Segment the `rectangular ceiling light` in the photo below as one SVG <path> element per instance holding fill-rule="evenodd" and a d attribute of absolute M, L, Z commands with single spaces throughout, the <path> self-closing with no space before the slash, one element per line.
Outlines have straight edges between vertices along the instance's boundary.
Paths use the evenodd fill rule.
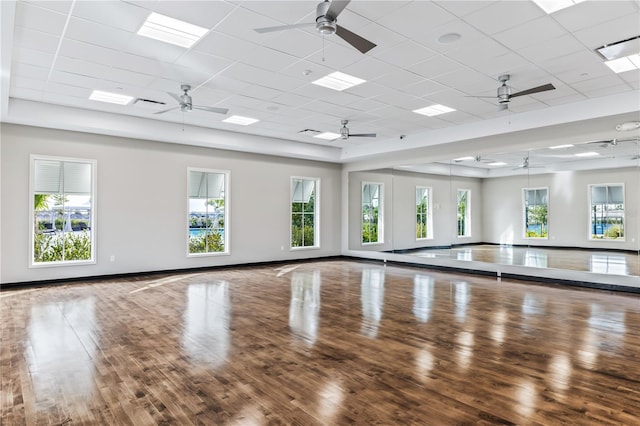
<path fill-rule="evenodd" d="M 536 4 L 548 14 L 550 14 L 562 9 L 569 7 L 584 1 L 585 0 L 533 0 Z"/>
<path fill-rule="evenodd" d="M 162 41 L 168 43 L 184 47 L 189 48 L 199 40 L 204 35 L 209 31 L 208 29 L 198 26 L 160 14 L 152 12 L 136 34 Z"/>
<path fill-rule="evenodd" d="M 583 153 L 578 153 L 574 155 L 577 157 L 590 157 L 597 156 L 601 155 L 597 152 L 581 152 Z"/>
<path fill-rule="evenodd" d="M 467 157 L 462 157 L 454 159 L 454 161 L 458 162 L 474 160 L 476 158 L 472 156 L 465 156 Z"/>
<path fill-rule="evenodd" d="M 350 75 L 339 72 L 334 72 L 311 83 L 313 84 L 339 91 L 343 91 L 344 90 L 366 82 L 367 81 Z"/>
<path fill-rule="evenodd" d="M 241 125 L 250 125 L 255 123 L 259 121 L 258 119 L 234 115 L 232 116 L 222 120 L 224 122 Z"/>
<path fill-rule="evenodd" d="M 568 148 L 575 146 L 572 144 L 564 144 L 562 145 L 552 146 L 548 148 L 553 150 L 557 149 L 561 149 Z"/>
<path fill-rule="evenodd" d="M 632 38 L 616 42 L 610 43 L 596 49 L 596 50 L 605 60 L 611 60 L 626 57 L 640 53 L 640 35 Z"/>
<path fill-rule="evenodd" d="M 640 69 L 640 55 L 636 54 L 637 55 L 633 55 L 612 60 L 606 61 L 603 63 L 606 65 L 613 71 L 616 73 L 621 73 L 638 69 Z"/>
<path fill-rule="evenodd" d="M 110 103 L 122 105 L 126 105 L 130 103 L 134 97 L 125 95 L 113 93 L 106 92 L 97 90 L 94 90 L 88 99 L 92 100 Z"/>
<path fill-rule="evenodd" d="M 439 104 L 435 104 L 430 106 L 415 110 L 413 112 L 424 115 L 429 116 L 435 116 L 446 113 L 456 111 L 455 109 Z"/>
<path fill-rule="evenodd" d="M 330 140 L 334 140 L 341 137 L 341 135 L 336 133 L 328 132 L 324 132 L 313 137 L 315 137 L 321 139 Z"/>
<path fill-rule="evenodd" d="M 488 163 L 489 166 L 503 166 L 508 164 L 504 162 L 491 162 L 493 163 Z"/>

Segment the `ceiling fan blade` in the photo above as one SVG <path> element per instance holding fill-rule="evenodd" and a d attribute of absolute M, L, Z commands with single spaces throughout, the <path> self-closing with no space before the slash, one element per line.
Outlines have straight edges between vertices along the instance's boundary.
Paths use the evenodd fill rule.
<path fill-rule="evenodd" d="M 162 114 L 170 111 L 175 110 L 180 108 L 180 106 L 175 106 L 177 107 L 174 107 L 160 111 L 155 112 L 152 114 Z"/>
<path fill-rule="evenodd" d="M 555 87 L 550 83 L 543 85 L 522 91 L 514 93 L 510 95 L 510 98 L 537 93 L 545 91 L 554 90 L 555 90 Z"/>
<path fill-rule="evenodd" d="M 175 99 L 178 103 L 182 103 L 182 100 L 179 95 L 176 94 L 171 92 L 165 92 Z"/>
<path fill-rule="evenodd" d="M 204 111 L 213 112 L 221 114 L 226 114 L 228 113 L 228 109 L 224 108 L 213 107 L 205 106 L 197 106 L 196 105 L 192 106 L 193 109 L 204 110 Z"/>
<path fill-rule="evenodd" d="M 340 13 L 344 10 L 351 0 L 333 0 L 330 5 L 325 15 L 328 19 L 335 20 Z"/>
<path fill-rule="evenodd" d="M 338 25 L 336 30 L 336 34 L 363 54 L 377 46 L 373 43 L 354 33 L 350 31 L 345 28 Z"/>
<path fill-rule="evenodd" d="M 373 133 L 369 133 L 365 134 L 349 134 L 349 137 L 377 137 L 377 134 Z"/>
<path fill-rule="evenodd" d="M 300 24 L 295 24 L 279 26 L 260 28 L 256 28 L 253 30 L 259 33 L 265 33 L 274 32 L 292 29 L 308 27 L 312 27 L 315 26 L 315 23 L 298 23 Z"/>

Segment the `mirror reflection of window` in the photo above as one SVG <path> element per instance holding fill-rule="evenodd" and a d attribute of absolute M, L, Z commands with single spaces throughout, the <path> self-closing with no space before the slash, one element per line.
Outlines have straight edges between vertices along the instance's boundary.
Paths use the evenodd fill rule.
<path fill-rule="evenodd" d="M 466 189 L 459 189 L 457 193 L 457 237 L 471 237 L 471 221 L 470 190 Z"/>
<path fill-rule="evenodd" d="M 590 204 L 591 208 L 590 221 L 590 240 L 624 240 L 624 218 L 625 214 L 624 187 L 621 183 L 613 185 L 590 185 Z"/>
<path fill-rule="evenodd" d="M 416 189 L 416 240 L 433 239 L 433 225 L 431 199 L 431 188 L 418 186 Z"/>
<path fill-rule="evenodd" d="M 385 274 L 383 269 L 365 269 L 362 271 L 361 288 L 361 298 L 363 319 L 362 320 L 361 333 L 366 336 L 372 338 L 376 338 L 380 320 L 383 314 L 384 294 L 384 288 Z"/>
<path fill-rule="evenodd" d="M 230 345 L 230 336 L 229 331 L 231 310 L 228 285 L 227 281 L 218 281 L 209 283 L 190 284 L 187 289 L 187 304 L 183 317 L 184 321 L 183 346 L 188 354 L 196 361 L 203 363 L 210 367 L 217 367 L 223 365 L 226 361 Z"/>
<path fill-rule="evenodd" d="M 629 270 L 625 256 L 604 254 L 592 254 L 590 257 L 590 271 L 595 273 L 619 275 L 628 275 Z"/>
<path fill-rule="evenodd" d="M 525 233 L 524 238 L 531 239 L 548 239 L 548 188 L 537 188 L 535 189 L 523 189 L 524 201 L 524 211 Z"/>
<path fill-rule="evenodd" d="M 319 271 L 307 272 L 296 272 L 291 273 L 291 298 L 289 316 L 289 327 L 295 334 L 300 336 L 310 343 L 315 343 L 317 336 L 320 305 L 320 293 L 321 277 Z"/>
<path fill-rule="evenodd" d="M 362 243 L 366 244 L 383 243 L 382 216 L 382 184 L 372 183 L 363 183 L 362 190 L 362 208 L 361 212 L 362 222 Z"/>
<path fill-rule="evenodd" d="M 526 249 L 524 256 L 524 266 L 540 268 L 547 268 L 548 261 L 548 257 L 547 253 L 542 252 L 538 250 L 530 250 Z"/>

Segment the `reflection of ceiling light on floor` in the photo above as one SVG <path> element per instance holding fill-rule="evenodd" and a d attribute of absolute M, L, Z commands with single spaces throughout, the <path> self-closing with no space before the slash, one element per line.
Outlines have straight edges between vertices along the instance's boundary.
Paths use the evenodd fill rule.
<path fill-rule="evenodd" d="M 583 153 L 578 153 L 574 155 L 577 157 L 588 157 L 599 156 L 600 154 L 596 152 L 581 152 Z"/>

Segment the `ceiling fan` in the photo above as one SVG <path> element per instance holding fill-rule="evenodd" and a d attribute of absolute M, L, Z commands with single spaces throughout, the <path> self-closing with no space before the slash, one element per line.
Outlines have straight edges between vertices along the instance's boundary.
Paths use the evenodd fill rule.
<path fill-rule="evenodd" d="M 498 77 L 498 81 L 502 83 L 500 87 L 497 90 L 497 99 L 499 106 L 499 110 L 507 110 L 509 102 L 512 98 L 551 90 L 555 90 L 554 84 L 549 83 L 522 91 L 512 93 L 511 88 L 507 83 L 510 79 L 510 74 L 505 74 Z M 493 98 L 488 96 L 472 96 L 474 97 Z"/>
<path fill-rule="evenodd" d="M 349 134 L 349 129 L 347 128 L 348 120 L 341 120 L 342 128 L 340 129 L 340 133 L 341 139 L 346 140 L 347 140 L 351 137 L 376 137 L 377 135 L 375 133 Z"/>
<path fill-rule="evenodd" d="M 469 161 L 473 161 L 477 163 L 490 163 L 495 162 L 495 160 L 489 159 L 487 159 L 479 155 L 477 155 L 473 157 L 469 156 L 470 157 L 463 157 L 456 159 L 453 161 L 457 163 Z"/>
<path fill-rule="evenodd" d="M 529 157 L 527 156 L 523 158 L 523 162 L 513 169 L 514 170 L 518 170 L 523 169 L 525 170 L 533 168 L 544 168 L 541 166 L 534 166 L 530 164 Z"/>
<path fill-rule="evenodd" d="M 192 97 L 188 94 L 192 87 L 188 84 L 182 84 L 181 89 L 184 93 L 180 96 L 170 92 L 166 92 L 178 102 L 178 106 L 153 113 L 156 114 L 162 114 L 179 108 L 183 112 L 189 112 L 195 109 L 218 113 L 223 114 L 227 114 L 228 109 L 224 108 L 220 108 L 207 106 L 200 106 L 192 104 Z"/>
<path fill-rule="evenodd" d="M 317 5 L 315 24 L 311 23 L 303 23 L 288 25 L 253 29 L 259 33 L 266 33 L 291 29 L 308 27 L 314 25 L 319 33 L 323 35 L 330 35 L 334 33 L 358 50 L 362 53 L 366 53 L 377 45 L 373 43 L 337 24 L 337 17 L 343 11 L 351 0 L 332 0 L 334 1 L 325 0 Z"/>
<path fill-rule="evenodd" d="M 615 139 L 596 141 L 588 142 L 588 144 L 598 144 L 600 147 L 604 148 L 615 147 L 619 145 L 620 143 L 629 142 L 637 142 L 639 138 L 619 139 L 613 138 Z"/>

